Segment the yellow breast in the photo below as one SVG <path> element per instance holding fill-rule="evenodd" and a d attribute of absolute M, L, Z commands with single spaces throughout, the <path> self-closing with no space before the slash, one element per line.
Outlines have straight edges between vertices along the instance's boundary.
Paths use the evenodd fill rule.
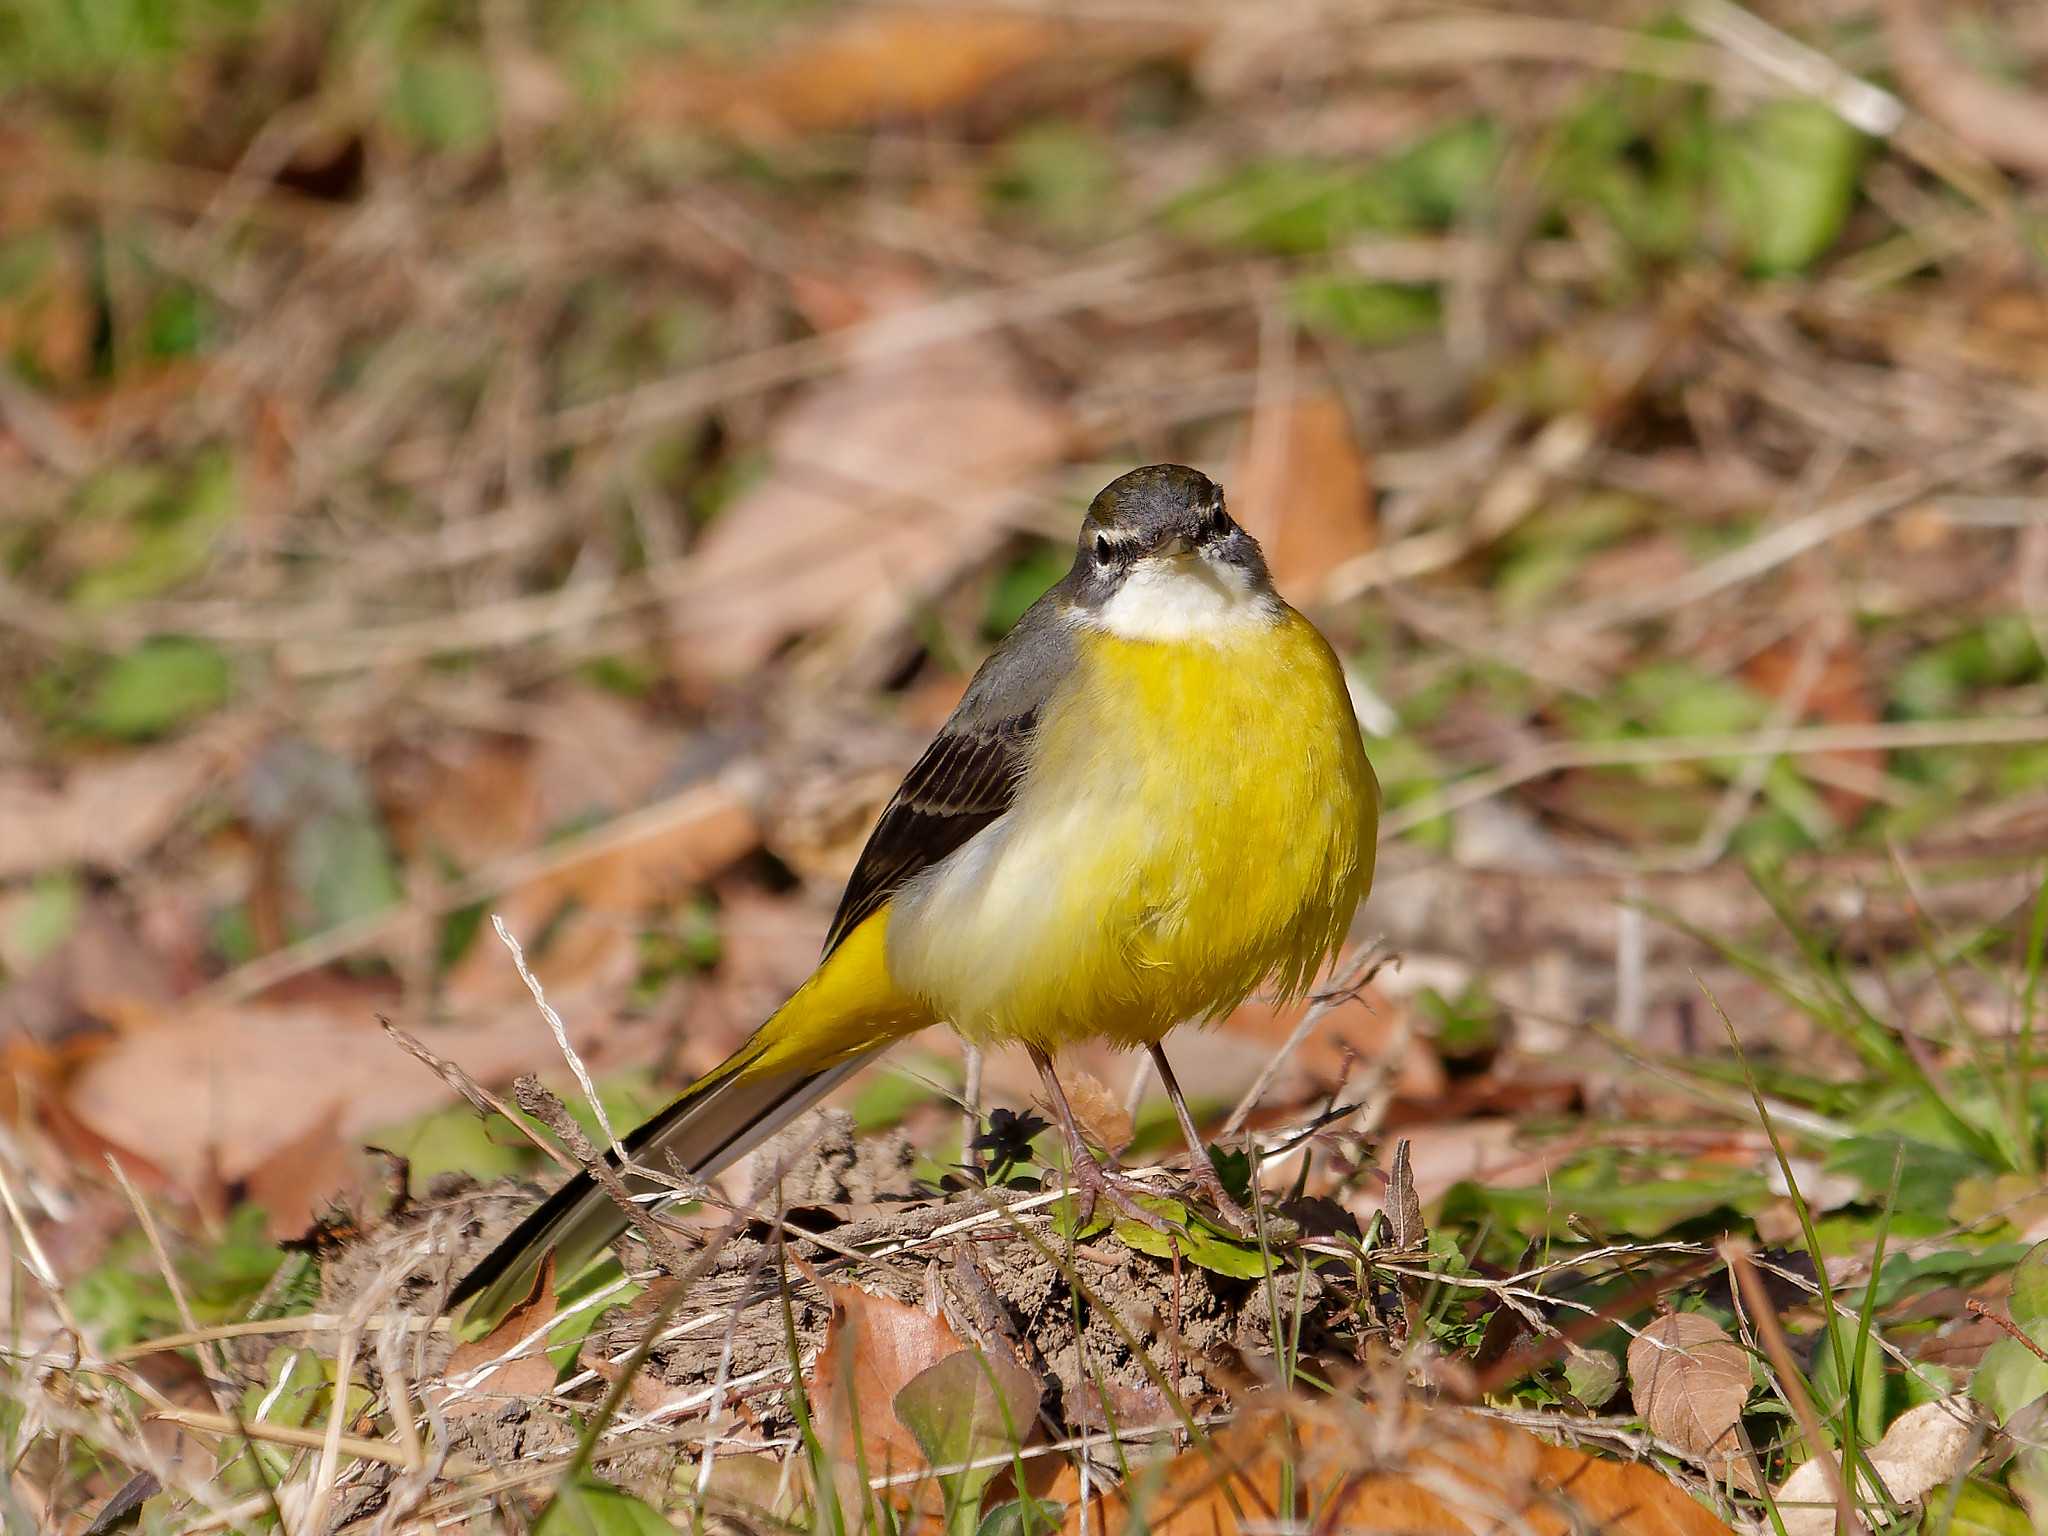
<path fill-rule="evenodd" d="M 1078 633 L 1075 671 L 1044 712 L 1030 770 L 1009 815 L 892 903 L 887 958 L 896 982 L 973 1038 L 1026 1040 L 1050 1048 L 1081 1037 L 1138 1045 L 1157 1040 L 1179 1021 L 1219 1017 L 1264 983 L 1286 995 L 1303 991 L 1344 933 L 1371 880 L 1379 797 L 1337 661 L 1324 639 L 1300 614 L 1283 607 L 1270 619 L 1227 625 L 1208 638 L 1134 641 L 1092 629 Z"/>

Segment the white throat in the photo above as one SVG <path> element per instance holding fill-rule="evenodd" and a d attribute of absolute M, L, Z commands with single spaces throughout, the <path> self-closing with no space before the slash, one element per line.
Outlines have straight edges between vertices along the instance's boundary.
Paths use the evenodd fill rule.
<path fill-rule="evenodd" d="M 1268 595 L 1254 588 L 1249 577 L 1240 567 L 1193 558 L 1140 560 L 1106 603 L 1087 618 L 1096 626 L 1123 639 L 1163 641 L 1215 638 L 1250 624 L 1270 621 L 1273 605 Z"/>

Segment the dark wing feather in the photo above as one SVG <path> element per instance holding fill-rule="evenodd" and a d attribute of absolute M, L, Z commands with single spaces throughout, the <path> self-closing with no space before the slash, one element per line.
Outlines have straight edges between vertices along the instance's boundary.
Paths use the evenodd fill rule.
<path fill-rule="evenodd" d="M 909 878 L 955 851 L 1010 808 L 1038 711 L 1034 706 L 1017 715 L 970 726 L 956 715 L 913 767 L 882 814 L 849 881 L 824 945 L 827 956 Z"/>
<path fill-rule="evenodd" d="M 1033 605 L 979 669 L 950 718 L 900 786 L 873 831 L 845 891 L 825 943 L 827 955 L 917 873 L 946 858 L 1009 810 L 1027 766 L 1031 737 L 1058 682 L 1070 673 L 1073 661 L 1072 629 L 1065 616 L 1072 575 Z"/>

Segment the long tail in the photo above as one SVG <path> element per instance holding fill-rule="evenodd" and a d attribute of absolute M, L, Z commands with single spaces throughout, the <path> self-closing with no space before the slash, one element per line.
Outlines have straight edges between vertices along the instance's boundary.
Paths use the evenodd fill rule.
<path fill-rule="evenodd" d="M 811 978 L 733 1054 L 624 1140 L 629 1161 L 664 1170 L 671 1159 L 694 1176 L 711 1177 L 759 1145 L 895 1040 L 931 1022 L 929 1014 L 894 990 L 883 961 L 886 908 L 845 940 Z M 556 1274 L 567 1278 L 624 1233 L 628 1223 L 618 1206 L 588 1173 L 580 1173 L 557 1190 L 454 1287 L 449 1308 L 468 1305 L 470 1318 L 498 1319 L 530 1293 L 548 1254 L 556 1254 Z M 653 1191 L 660 1186 L 626 1174 L 626 1187 L 635 1194 Z"/>

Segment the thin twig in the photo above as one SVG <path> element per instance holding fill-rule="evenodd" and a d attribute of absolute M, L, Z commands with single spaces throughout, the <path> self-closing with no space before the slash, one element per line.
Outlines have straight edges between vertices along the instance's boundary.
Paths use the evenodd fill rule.
<path fill-rule="evenodd" d="M 205 1432 L 320 1451 L 328 1443 L 328 1430 L 257 1421 L 238 1422 L 227 1415 L 186 1408 L 164 1408 L 149 1414 L 151 1419 Z M 339 1434 L 334 1441 L 339 1450 L 350 1455 L 412 1471 L 417 1465 L 403 1448 L 381 1441 Z M 337 1386 L 336 1398 L 346 1398 L 346 1391 Z"/>
<path fill-rule="evenodd" d="M 1840 1467 L 1804 1386 L 1803 1379 L 1787 1345 L 1775 1307 L 1752 1263 L 1753 1251 L 1748 1243 L 1730 1237 L 1717 1245 L 1717 1250 L 1735 1278 L 1751 1313 L 1760 1341 L 1776 1372 L 1779 1390 L 1800 1426 L 1812 1457 L 1819 1462 L 1836 1503 L 1839 1530 L 1845 1536 L 1868 1536 L 1868 1531 L 1857 1510 Z"/>
<path fill-rule="evenodd" d="M 1231 1137 L 1239 1131 L 1289 1059 L 1318 1024 L 1334 1008 L 1355 999 L 1385 965 L 1393 959 L 1377 939 L 1361 947 L 1333 976 L 1329 987 L 1316 996 L 1278 1051 L 1268 1060 L 1217 1133 L 1219 1139 Z"/>
<path fill-rule="evenodd" d="M 646 1206 L 635 1200 L 624 1184 L 617 1167 L 596 1150 L 560 1100 L 531 1075 L 522 1075 L 515 1083 L 515 1095 L 522 1109 L 543 1123 L 564 1145 L 618 1207 L 624 1217 L 646 1244 L 661 1269 L 670 1274 L 680 1274 L 688 1265 L 684 1255 Z"/>
<path fill-rule="evenodd" d="M 378 1022 L 400 1046 L 436 1073 L 481 1116 L 501 1115 L 531 1143 L 564 1170 L 572 1173 L 580 1171 L 579 1166 L 560 1146 L 540 1135 L 500 1097 L 480 1084 L 458 1064 L 434 1053 L 415 1037 L 384 1015 L 378 1014 Z"/>
<path fill-rule="evenodd" d="M 1475 775 L 1403 805 L 1381 818 L 1382 839 L 1403 835 L 1428 822 L 1548 774 L 1577 769 L 1649 766 L 1716 759 L 2012 745 L 2048 740 L 2048 718 L 1968 719 L 1808 726 L 1782 733 L 1672 737 L 1593 743 L 1549 743 L 1496 770 Z"/>
<path fill-rule="evenodd" d="M 195 1315 L 152 1212 L 141 1198 L 117 1156 L 108 1153 L 106 1161 L 143 1230 L 175 1308 L 188 1333 L 198 1332 Z M 232 1427 L 232 1432 L 247 1436 L 248 1428 L 236 1397 L 235 1381 L 218 1346 L 208 1344 L 199 1346 L 209 1368 L 207 1383 L 225 1422 Z M 268 1497 L 270 1509 L 281 1530 L 289 1530 L 277 1498 L 277 1490 L 259 1463 L 255 1471 Z"/>
<path fill-rule="evenodd" d="M 1988 470 L 2026 451 L 2034 439 L 2029 434 L 2003 433 L 1984 441 L 1975 441 L 1775 527 L 1731 551 L 1691 569 L 1668 584 L 1601 602 L 1580 605 L 1552 623 L 1571 634 L 1647 620 L 1754 580 L 1802 555 L 1915 502 L 1944 486 Z"/>
<path fill-rule="evenodd" d="M 569 1065 L 611 1150 L 620 1162 L 625 1162 L 625 1153 L 613 1129 L 589 1071 L 569 1040 L 565 1024 L 555 1009 L 547 1002 L 541 983 L 528 966 L 522 948 L 500 915 L 493 913 L 490 920 L 494 931 L 510 953 L 518 973 L 528 989 L 548 1026 L 557 1046 Z"/>
<path fill-rule="evenodd" d="M 1970 1298 L 1965 1301 L 1966 1310 L 1990 1322 L 2032 1353 L 2044 1363 L 2048 1363 L 2048 1351 L 2010 1319 L 1998 1313 L 1976 1298 Z"/>
<path fill-rule="evenodd" d="M 240 1321 L 168 1335 L 126 1346 L 106 1356 L 110 1363 L 120 1363 L 167 1351 L 233 1338 L 281 1334 L 337 1332 L 353 1325 L 349 1319 L 335 1314 L 306 1314 Z M 415 1314 L 375 1314 L 368 1320 L 371 1327 L 423 1332 L 448 1332 L 450 1325 L 445 1317 L 426 1318 Z"/>
<path fill-rule="evenodd" d="M 383 940 L 516 887 L 621 853 L 641 842 L 673 833 L 677 827 L 729 813 L 746 802 L 753 770 L 741 763 L 715 781 L 693 783 L 653 804 L 603 823 L 586 833 L 515 855 L 435 892 L 431 902 L 406 902 L 336 927 L 287 948 L 252 960 L 184 1001 L 195 1010 L 243 1002 L 283 982 L 352 955 Z M 693 878 L 702 871 L 678 870 L 678 880 Z"/>

